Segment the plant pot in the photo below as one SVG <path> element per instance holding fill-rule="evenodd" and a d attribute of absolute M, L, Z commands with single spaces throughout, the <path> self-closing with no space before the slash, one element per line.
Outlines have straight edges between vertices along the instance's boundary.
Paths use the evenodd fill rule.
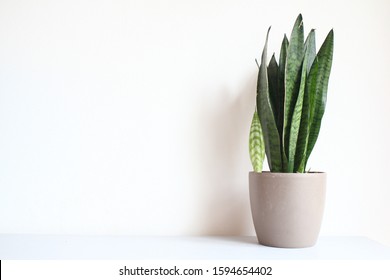
<path fill-rule="evenodd" d="M 314 246 L 317 240 L 321 225 L 325 201 L 326 185 L 326 173 L 277 173 L 265 172 L 261 173 L 253 172 L 249 172 L 249 179 L 250 200 L 252 215 L 258 242 L 263 245 L 275 247 L 292 248 L 301 248 Z"/>

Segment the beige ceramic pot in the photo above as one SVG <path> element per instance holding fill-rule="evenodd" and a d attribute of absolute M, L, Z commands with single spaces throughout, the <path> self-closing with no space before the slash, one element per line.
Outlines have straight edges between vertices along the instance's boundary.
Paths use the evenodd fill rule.
<path fill-rule="evenodd" d="M 325 201 L 326 185 L 326 173 L 277 173 L 265 172 L 261 173 L 253 172 L 249 172 L 250 201 L 253 220 L 259 244 L 273 247 L 296 248 L 310 247 L 316 244 L 321 225 Z"/>

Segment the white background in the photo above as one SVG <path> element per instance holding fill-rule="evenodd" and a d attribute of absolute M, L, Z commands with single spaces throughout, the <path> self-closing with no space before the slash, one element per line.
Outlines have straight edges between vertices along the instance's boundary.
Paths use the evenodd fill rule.
<path fill-rule="evenodd" d="M 390 245 L 390 185 L 389 181 L 390 103 L 390 2 L 386 0 L 349 1 L 222 1 L 218 0 L 162 1 L 87 1 L 83 0 L 53 1 L 8 1 L 0 0 L 0 233 L 165 235 L 254 235 L 251 219 L 247 177 L 251 167 L 248 154 L 248 131 L 254 108 L 257 69 L 254 59 L 260 56 L 268 26 L 272 25 L 268 52 L 278 53 L 283 34 L 289 34 L 298 12 L 303 14 L 306 33 L 312 28 L 316 29 L 318 48 L 331 28 L 335 30 L 335 53 L 328 94 L 328 102 L 319 139 L 309 162 L 310 169 L 328 172 L 328 194 L 321 235 L 364 235 Z"/>

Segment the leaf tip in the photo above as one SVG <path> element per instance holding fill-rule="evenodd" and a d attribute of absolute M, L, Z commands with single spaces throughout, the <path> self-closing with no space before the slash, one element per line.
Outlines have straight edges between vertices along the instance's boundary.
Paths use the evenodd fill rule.
<path fill-rule="evenodd" d="M 268 37 L 271 29 L 271 27 L 270 25 L 267 31 L 267 36 L 266 37 L 268 41 Z"/>
<path fill-rule="evenodd" d="M 326 39 L 324 40 L 331 39 L 332 43 L 334 38 L 334 34 L 333 27 L 329 32 Z"/>
<path fill-rule="evenodd" d="M 283 39 L 282 44 L 288 44 L 289 43 L 288 40 L 287 36 L 285 33 Z"/>
<path fill-rule="evenodd" d="M 300 27 L 303 23 L 303 18 L 301 13 L 300 13 L 297 18 L 296 20 L 297 24 L 298 22 Z"/>

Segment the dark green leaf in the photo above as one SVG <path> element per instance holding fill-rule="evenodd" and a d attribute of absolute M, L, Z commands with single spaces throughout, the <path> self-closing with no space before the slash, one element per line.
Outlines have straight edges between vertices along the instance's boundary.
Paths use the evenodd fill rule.
<path fill-rule="evenodd" d="M 275 120 L 277 120 L 278 112 L 279 89 L 278 88 L 278 66 L 274 54 L 271 59 L 267 69 L 269 88 L 269 92 L 271 104 L 273 111 Z"/>
<path fill-rule="evenodd" d="M 304 59 L 302 67 L 302 72 L 298 98 L 294 109 L 293 116 L 291 124 L 290 139 L 289 144 L 289 151 L 288 172 L 297 172 L 300 164 L 304 156 L 306 150 L 308 137 L 309 127 L 307 119 L 308 113 L 307 101 L 304 107 L 304 99 L 307 94 L 305 94 L 306 84 L 306 80 L 308 68 L 308 63 L 310 63 L 313 55 L 312 51 L 316 47 L 312 45 L 316 43 L 313 39 L 315 35 L 313 29 L 309 34 L 305 46 L 305 52 Z"/>
<path fill-rule="evenodd" d="M 309 74 L 311 67 L 316 56 L 316 50 L 315 35 L 315 31 L 316 30 L 312 29 L 309 34 L 305 42 L 305 54 L 307 54 L 307 75 Z"/>
<path fill-rule="evenodd" d="M 284 107 L 283 140 L 282 145 L 285 152 L 289 161 L 288 155 L 290 154 L 289 151 L 290 130 L 292 118 L 293 113 L 297 99 L 298 98 L 301 72 L 304 53 L 304 31 L 302 19 L 302 15 L 299 15 L 295 23 L 292 31 L 289 45 L 287 51 L 286 61 L 285 76 L 285 90 Z"/>
<path fill-rule="evenodd" d="M 280 143 L 283 143 L 283 134 L 284 112 L 284 107 L 285 85 L 285 70 L 287 51 L 289 44 L 289 42 L 286 35 L 284 35 L 280 51 L 279 60 L 278 81 L 279 87 L 278 85 L 279 91 L 279 99 L 277 103 L 278 109 L 278 113 L 276 121 L 279 134 L 280 138 Z M 281 144 L 282 163 L 283 170 L 287 170 L 287 157 L 285 153 L 284 149 Z"/>
<path fill-rule="evenodd" d="M 272 172 L 280 172 L 282 167 L 279 136 L 272 108 L 271 103 L 269 92 L 267 69 L 267 46 L 269 33 L 270 29 L 268 29 L 266 40 L 262 55 L 261 63 L 259 71 L 257 89 L 257 109 L 263 131 L 265 149 L 268 161 L 269 166 Z"/>
<path fill-rule="evenodd" d="M 327 92 L 330 73 L 333 55 L 334 34 L 332 29 L 327 36 L 318 53 L 310 71 L 307 84 L 309 90 L 310 100 L 310 128 L 306 158 L 307 161 L 312 151 L 318 137 L 322 119 L 325 109 L 327 97 Z"/>
<path fill-rule="evenodd" d="M 294 164 L 294 172 L 298 172 L 302 173 L 305 172 L 306 164 L 306 157 L 307 147 L 309 132 L 310 126 L 309 128 L 309 123 L 310 105 L 309 92 L 307 86 L 305 88 L 304 100 L 303 101 L 301 117 L 301 121 L 298 139 Z"/>
<path fill-rule="evenodd" d="M 294 172 L 305 172 L 306 155 L 308 139 L 310 128 L 309 122 L 310 106 L 310 98 L 308 88 L 309 87 L 305 86 L 304 97 L 302 107 L 301 118 L 297 143 L 295 156 L 294 163 Z M 316 55 L 315 50 L 316 50 L 315 43 L 315 32 L 313 28 L 307 38 L 305 44 L 305 59 L 307 60 L 306 73 L 308 76 L 312 64 Z M 307 78 L 306 81 L 307 84 Z"/>

